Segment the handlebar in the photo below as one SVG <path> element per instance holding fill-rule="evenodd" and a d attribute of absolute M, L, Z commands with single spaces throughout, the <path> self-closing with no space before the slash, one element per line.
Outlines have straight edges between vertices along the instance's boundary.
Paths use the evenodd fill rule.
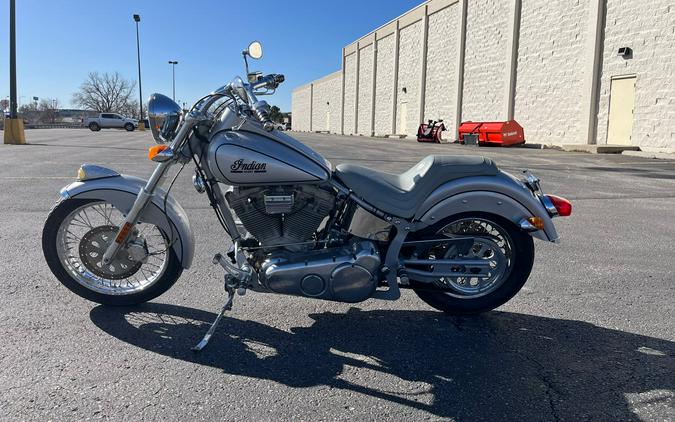
<path fill-rule="evenodd" d="M 254 85 L 242 83 L 242 85 L 248 97 L 249 104 L 257 119 L 262 123 L 264 130 L 271 131 L 274 129 L 274 124 L 270 118 L 270 106 L 266 101 L 258 100 L 254 92 L 255 89 L 263 88 L 274 89 L 282 82 L 286 79 L 282 74 L 271 74 L 260 78 L 258 82 Z"/>
<path fill-rule="evenodd" d="M 258 100 L 254 91 L 262 88 L 271 89 L 276 89 L 285 79 L 284 75 L 280 74 L 270 74 L 265 76 L 259 77 L 255 83 L 249 84 L 245 83 L 240 77 L 235 77 L 231 82 L 215 91 L 213 94 L 218 94 L 237 97 L 247 104 L 257 119 L 262 123 L 263 127 L 266 131 L 273 131 L 274 125 L 270 118 L 270 105 L 265 101 Z"/>
<path fill-rule="evenodd" d="M 219 88 L 201 99 L 194 104 L 189 112 L 183 116 L 182 121 L 174 137 L 164 155 L 168 157 L 177 158 L 176 152 L 187 138 L 193 127 L 201 121 L 210 119 L 206 116 L 206 112 L 213 103 L 224 96 L 229 97 L 236 101 L 237 97 L 248 105 L 255 116 L 262 124 L 264 130 L 269 131 L 274 130 L 274 124 L 270 118 L 270 107 L 267 102 L 258 100 L 254 92 L 255 89 L 265 88 L 272 89 L 276 89 L 280 83 L 284 82 L 285 78 L 283 74 L 271 74 L 260 78 L 254 85 L 244 83 L 240 77 L 237 77 L 227 84 Z"/>
<path fill-rule="evenodd" d="M 284 82 L 285 78 L 283 74 L 270 74 L 265 76 L 260 77 L 253 85 L 253 89 L 267 88 L 268 89 L 276 89 L 280 84 Z"/>

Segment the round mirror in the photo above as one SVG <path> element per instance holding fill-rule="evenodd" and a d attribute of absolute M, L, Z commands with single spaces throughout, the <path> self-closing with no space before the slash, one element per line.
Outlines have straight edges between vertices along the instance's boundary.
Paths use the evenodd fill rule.
<path fill-rule="evenodd" d="M 148 117 L 153 137 L 157 143 L 167 143 L 173 140 L 177 131 L 179 125 L 182 119 L 183 111 L 179 105 L 170 98 L 161 94 L 154 93 L 150 98 L 148 104 Z"/>
<path fill-rule="evenodd" d="M 247 50 L 249 56 L 254 59 L 258 59 L 262 58 L 263 54 L 262 46 L 260 42 L 256 41 L 253 41 L 249 46 Z"/>

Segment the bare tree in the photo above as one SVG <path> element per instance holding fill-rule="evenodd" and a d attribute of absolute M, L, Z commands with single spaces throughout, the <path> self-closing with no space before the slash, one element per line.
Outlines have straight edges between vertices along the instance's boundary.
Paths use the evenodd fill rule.
<path fill-rule="evenodd" d="M 40 122 L 45 123 L 55 123 L 59 117 L 58 113 L 59 107 L 59 103 L 58 99 L 42 98 L 38 106 L 38 109 L 40 113 L 39 118 Z"/>
<path fill-rule="evenodd" d="M 35 102 L 28 103 L 21 106 L 18 111 L 21 117 L 25 119 L 30 123 L 56 123 L 59 119 L 60 121 L 58 112 L 60 105 L 59 99 L 42 98 L 39 103 Z"/>
<path fill-rule="evenodd" d="M 117 112 L 127 117 L 136 118 L 134 119 L 139 119 L 139 106 L 137 100 L 130 100 L 121 108 Z M 147 105 L 144 105 L 144 110 L 146 109 Z"/>
<path fill-rule="evenodd" d="M 33 102 L 28 103 L 24 104 L 18 109 L 19 115 L 30 123 L 37 123 L 40 119 L 40 112 L 37 103 Z"/>
<path fill-rule="evenodd" d="M 131 98 L 136 84 L 136 82 L 124 79 L 118 72 L 112 74 L 104 73 L 102 75 L 97 72 L 91 72 L 81 86 L 79 91 L 73 95 L 73 103 L 81 107 L 99 112 L 113 112 L 127 115 L 138 109 L 138 103 Z"/>

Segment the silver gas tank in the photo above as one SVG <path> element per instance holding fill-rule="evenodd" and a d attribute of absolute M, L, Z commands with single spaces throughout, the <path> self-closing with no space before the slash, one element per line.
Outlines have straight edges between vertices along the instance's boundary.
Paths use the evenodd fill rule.
<path fill-rule="evenodd" d="M 330 163 L 314 151 L 284 133 L 275 133 L 268 136 L 250 131 L 238 130 L 225 130 L 217 133 L 211 138 L 207 156 L 209 168 L 218 181 L 232 186 L 257 185 L 276 185 L 306 183 L 320 183 L 329 179 L 331 172 Z"/>

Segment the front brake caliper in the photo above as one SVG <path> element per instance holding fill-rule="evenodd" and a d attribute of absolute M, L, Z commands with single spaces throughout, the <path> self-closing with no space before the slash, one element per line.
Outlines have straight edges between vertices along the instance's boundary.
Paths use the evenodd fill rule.
<path fill-rule="evenodd" d="M 126 249 L 130 257 L 133 261 L 138 262 L 146 263 L 149 255 L 149 252 L 146 241 L 143 237 L 139 237 L 138 234 L 139 234 L 137 229 L 135 229 L 126 244 Z"/>

